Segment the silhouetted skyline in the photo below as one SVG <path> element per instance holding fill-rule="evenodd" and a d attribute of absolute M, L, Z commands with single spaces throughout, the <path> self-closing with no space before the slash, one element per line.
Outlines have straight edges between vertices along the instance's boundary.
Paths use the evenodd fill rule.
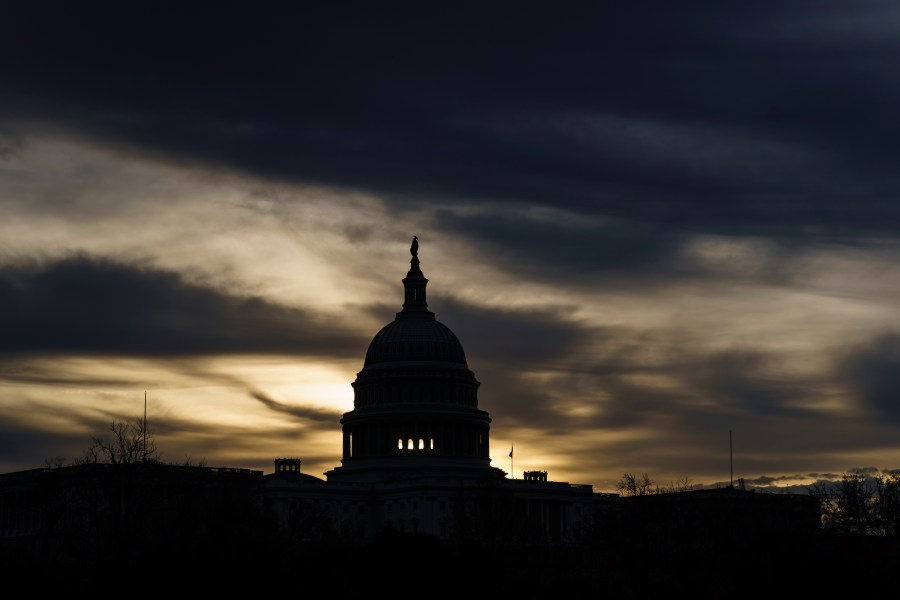
<path fill-rule="evenodd" d="M 804 485 L 854 469 L 900 469 L 900 363 L 897 171 L 895 62 L 900 15 L 889 3 L 798 2 L 761 7 L 702 2 L 688 10 L 674 3 L 503 11 L 481 5 L 409 10 L 301 4 L 271 12 L 226 5 L 215 9 L 52 4 L 8 6 L 0 32 L 0 473 L 35 467 L 54 457 L 78 458 L 89 437 L 113 419 L 142 415 L 145 390 L 150 424 L 165 457 L 203 459 L 209 464 L 269 470 L 275 456 L 302 455 L 306 473 L 322 474 L 341 458 L 340 415 L 352 407 L 352 382 L 372 335 L 400 309 L 396 293 L 416 234 L 429 286 L 429 308 L 458 335 L 481 384 L 479 402 L 492 415 L 492 465 L 506 470 L 514 443 L 516 471 L 546 469 L 554 480 L 588 483 L 611 492 L 622 473 L 647 473 L 662 485 L 684 477 L 709 486 L 730 481 L 729 432 L 734 434 L 734 475 L 753 485 Z"/>

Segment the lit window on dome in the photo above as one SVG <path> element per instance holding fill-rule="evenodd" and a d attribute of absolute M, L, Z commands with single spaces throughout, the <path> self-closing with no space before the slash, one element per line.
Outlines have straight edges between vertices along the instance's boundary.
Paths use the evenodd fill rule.
<path fill-rule="evenodd" d="M 407 449 L 409 450 L 413 450 L 414 448 L 414 440 L 411 438 L 409 438 L 407 442 Z"/>
<path fill-rule="evenodd" d="M 402 450 L 403 448 L 403 442 L 402 438 L 398 438 L 398 449 Z"/>
<path fill-rule="evenodd" d="M 420 438 L 419 438 L 418 445 L 418 449 L 420 449 L 420 450 L 424 449 L 424 439 Z"/>
<path fill-rule="evenodd" d="M 434 439 L 432 438 L 429 439 L 430 449 L 433 450 L 434 448 Z"/>

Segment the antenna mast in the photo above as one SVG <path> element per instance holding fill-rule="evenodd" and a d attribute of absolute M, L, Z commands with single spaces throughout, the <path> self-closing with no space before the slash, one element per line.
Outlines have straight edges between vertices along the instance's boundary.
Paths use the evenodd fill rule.
<path fill-rule="evenodd" d="M 732 488 L 734 487 L 733 482 L 733 460 L 732 437 L 732 433 L 729 429 L 729 447 L 730 479 L 730 487 Z"/>

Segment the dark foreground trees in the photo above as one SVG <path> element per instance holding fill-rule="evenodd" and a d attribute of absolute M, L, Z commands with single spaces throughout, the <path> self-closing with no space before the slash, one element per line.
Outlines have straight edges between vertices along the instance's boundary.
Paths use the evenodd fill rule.
<path fill-rule="evenodd" d="M 626 478 L 629 494 L 597 500 L 595 519 L 578 544 L 493 543 L 488 538 L 451 544 L 429 536 L 383 532 L 369 542 L 332 539 L 317 512 L 299 512 L 287 527 L 275 523 L 266 512 L 264 482 L 261 472 L 162 462 L 141 422 L 113 424 L 105 437 L 95 437 L 78 463 L 37 471 L 29 498 L 42 498 L 37 560 L 25 564 L 19 554 L 0 556 L 0 567 L 41 584 L 44 591 L 54 579 L 58 590 L 77 593 L 139 585 L 144 593 L 201 588 L 204 592 L 279 591 L 285 582 L 325 582 L 337 593 L 366 596 L 377 590 L 393 595 L 409 589 L 425 590 L 430 598 L 494 595 L 519 598 L 559 597 L 587 593 L 592 597 L 641 598 L 688 592 L 695 598 L 733 596 L 735 582 L 754 581 L 753 591 L 796 585 L 793 591 L 829 593 L 832 575 L 843 571 L 875 576 L 900 563 L 896 544 L 882 544 L 889 536 L 820 536 L 817 513 L 812 513 L 812 527 L 804 533 L 797 525 L 796 512 L 778 507 L 785 498 L 736 488 L 692 491 L 686 478 L 679 493 L 665 493 L 646 476 Z M 827 497 L 833 510 L 864 517 L 834 517 L 833 524 L 878 522 L 878 531 L 896 533 L 897 477 L 884 477 L 870 491 L 860 480 L 849 476 L 837 495 Z"/>
<path fill-rule="evenodd" d="M 626 497 L 690 491 L 695 487 L 691 480 L 686 476 L 665 486 L 661 486 L 650 478 L 646 472 L 640 475 L 625 472 L 616 484 L 617 492 Z"/>
<path fill-rule="evenodd" d="M 19 536 L 18 546 L 3 546 L 0 563 L 24 577 L 38 578 L 46 590 L 52 583 L 67 591 L 88 591 L 105 586 L 143 581 L 145 587 L 162 586 L 165 582 L 192 581 L 212 590 L 223 584 L 232 592 L 239 583 L 230 580 L 236 573 L 277 568 L 282 558 L 290 555 L 262 503 L 262 472 L 241 469 L 211 468 L 186 461 L 178 464 L 162 462 L 151 433 L 145 430 L 142 421 L 129 422 L 114 421 L 105 435 L 93 436 L 82 457 L 68 467 L 60 462 L 50 467 L 23 473 L 16 494 L 24 500 L 8 508 L 28 535 Z"/>
<path fill-rule="evenodd" d="M 838 482 L 820 481 L 809 488 L 809 493 L 820 501 L 823 528 L 826 533 L 846 535 L 879 536 L 896 537 L 900 536 L 900 472 L 874 473 L 864 470 L 855 470 L 842 475 Z"/>

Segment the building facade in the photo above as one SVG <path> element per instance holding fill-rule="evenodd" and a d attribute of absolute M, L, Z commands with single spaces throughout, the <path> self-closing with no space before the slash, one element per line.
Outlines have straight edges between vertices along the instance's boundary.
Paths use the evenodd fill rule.
<path fill-rule="evenodd" d="M 354 407 L 341 418 L 343 449 L 341 464 L 325 473 L 326 481 L 300 474 L 298 460 L 292 471 L 278 469 L 266 478 L 270 505 L 286 525 L 292 517 L 304 520 L 311 514 L 327 514 L 341 537 L 364 541 L 382 530 L 429 534 L 444 540 L 525 541 L 564 543 L 576 539 L 592 514 L 592 505 L 597 497 L 591 486 L 548 481 L 546 471 L 520 480 L 509 479 L 504 471 L 490 465 L 490 416 L 478 403 L 479 382 L 467 362 L 465 350 L 456 335 L 427 308 L 427 280 L 419 265 L 417 238 L 413 239 L 409 269 L 403 283 L 403 308 L 372 339 L 354 383 Z"/>

